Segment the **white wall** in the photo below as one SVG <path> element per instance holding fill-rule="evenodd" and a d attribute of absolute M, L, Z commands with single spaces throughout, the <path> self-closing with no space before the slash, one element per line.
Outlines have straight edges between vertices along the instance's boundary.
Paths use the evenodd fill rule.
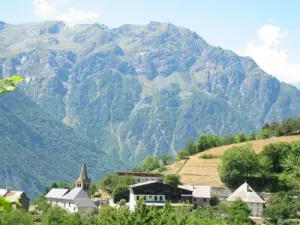
<path fill-rule="evenodd" d="M 164 195 L 139 195 L 133 194 L 132 190 L 130 190 L 129 203 L 129 207 L 132 211 L 133 210 L 135 206 L 138 199 L 138 198 L 140 199 L 145 198 L 145 201 L 148 202 L 163 202 L 161 201 L 165 202 L 165 197 Z M 155 196 L 156 196 L 156 200 L 155 201 Z"/>
<path fill-rule="evenodd" d="M 259 217 L 262 216 L 263 210 L 263 203 L 248 203 L 248 205 L 251 210 L 251 216 L 255 216 Z"/>
<path fill-rule="evenodd" d="M 94 212 L 94 207 L 83 207 L 77 208 L 77 207 L 74 203 L 66 201 L 58 201 L 54 200 L 50 201 L 48 200 L 49 203 L 53 206 L 57 205 L 58 206 L 72 213 L 77 212 Z"/>

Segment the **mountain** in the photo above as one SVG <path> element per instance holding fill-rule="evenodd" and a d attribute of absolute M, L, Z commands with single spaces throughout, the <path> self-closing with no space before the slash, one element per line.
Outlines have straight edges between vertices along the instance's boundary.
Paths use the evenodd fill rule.
<path fill-rule="evenodd" d="M 79 174 L 81 165 L 84 159 L 90 167 L 90 175 L 98 179 L 109 171 L 112 171 L 112 165 L 117 167 L 121 164 L 116 160 L 111 159 L 88 139 L 77 134 L 72 129 L 49 115 L 39 106 L 22 93 L 19 91 L 0 96 L 0 143 L 1 166 L 0 169 L 0 187 L 10 186 L 15 189 L 21 188 L 34 197 L 40 192 L 44 190 L 45 186 L 50 186 L 52 182 L 57 181 L 73 182 Z"/>
<path fill-rule="evenodd" d="M 300 92 L 296 88 L 281 82 L 262 71 L 251 58 L 241 57 L 230 51 L 210 45 L 197 34 L 187 29 L 167 23 L 151 22 L 146 25 L 124 25 L 113 29 L 97 24 L 86 24 L 69 27 L 60 21 L 49 21 L 42 23 L 33 23 L 16 25 L 0 23 L 0 76 L 10 76 L 17 73 L 25 79 L 20 87 L 23 93 L 52 117 L 72 128 L 75 134 L 90 139 L 97 150 L 105 152 L 109 157 L 122 160 L 128 166 L 136 164 L 147 154 L 173 154 L 183 148 L 188 138 L 195 139 L 200 133 L 214 133 L 220 135 L 234 134 L 242 130 L 246 132 L 256 131 L 266 122 L 283 120 L 287 118 L 300 116 Z M 89 154 L 95 151 L 89 150 Z M 63 162 L 59 161 L 59 167 Z"/>

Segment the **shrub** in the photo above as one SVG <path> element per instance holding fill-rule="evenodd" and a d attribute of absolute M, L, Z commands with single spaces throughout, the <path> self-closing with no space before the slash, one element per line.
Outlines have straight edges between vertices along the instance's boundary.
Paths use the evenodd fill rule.
<path fill-rule="evenodd" d="M 200 155 L 199 158 L 202 159 L 213 159 L 221 157 L 216 155 L 210 154 L 205 153 L 205 154 Z"/>

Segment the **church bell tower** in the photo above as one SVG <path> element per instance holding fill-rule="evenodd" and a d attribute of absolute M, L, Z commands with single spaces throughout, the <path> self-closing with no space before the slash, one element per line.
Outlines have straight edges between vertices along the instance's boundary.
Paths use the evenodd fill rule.
<path fill-rule="evenodd" d="M 90 197 L 91 195 L 91 189 L 92 187 L 91 182 L 91 178 L 88 178 L 87 171 L 85 163 L 83 163 L 80 173 L 80 174 L 77 180 L 76 181 L 76 187 L 82 188 Z"/>

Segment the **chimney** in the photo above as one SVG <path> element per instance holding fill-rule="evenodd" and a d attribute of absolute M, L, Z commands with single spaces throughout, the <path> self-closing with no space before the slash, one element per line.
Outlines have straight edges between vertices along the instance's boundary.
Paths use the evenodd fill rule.
<path fill-rule="evenodd" d="M 11 187 L 10 186 L 6 186 L 6 191 L 9 192 L 11 191 Z"/>

